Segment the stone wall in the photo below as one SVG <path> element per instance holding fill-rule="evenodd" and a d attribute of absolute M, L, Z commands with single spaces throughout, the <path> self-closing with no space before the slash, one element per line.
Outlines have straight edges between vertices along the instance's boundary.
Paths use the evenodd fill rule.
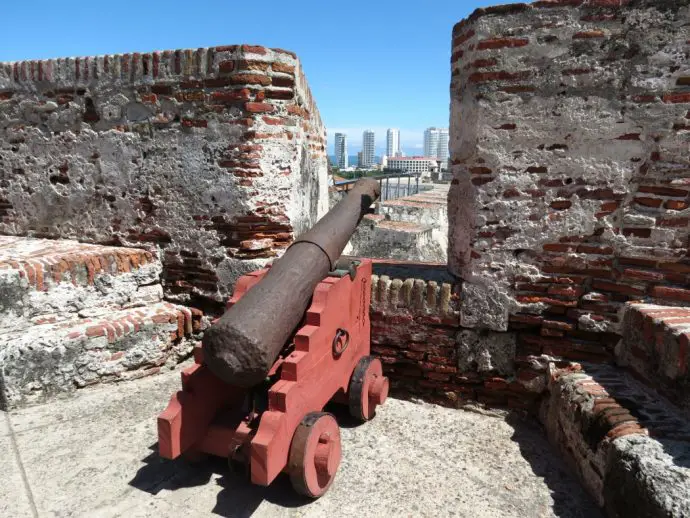
<path fill-rule="evenodd" d="M 365 257 L 427 263 L 447 262 L 448 234 L 447 202 L 448 194 L 448 185 L 435 185 L 425 185 L 415 194 L 381 201 L 375 204 L 375 213 L 364 217 L 345 249 L 345 254 Z M 384 191 L 387 183 L 382 181 Z"/>
<path fill-rule="evenodd" d="M 618 368 L 600 364 L 572 364 L 563 369 L 554 368 L 550 371 L 548 392 L 540 405 L 539 417 L 550 440 L 561 454 L 599 505 L 613 518 L 632 516 L 659 517 L 685 517 L 690 511 L 688 492 L 690 485 L 690 471 L 685 457 L 690 436 L 690 426 L 678 409 Z"/>
<path fill-rule="evenodd" d="M 325 132 L 298 59 L 289 51 L 244 45 L 200 49 L 4 63 L 0 67 L 0 234 L 73 239 L 94 243 L 145 247 L 163 258 L 165 295 L 182 300 L 199 298 L 223 301 L 236 277 L 278 253 L 327 211 Z"/>
<path fill-rule="evenodd" d="M 690 24 L 690 1 L 556 0 L 481 9 L 454 27 L 452 49 L 451 159 L 454 178 L 449 198 L 450 239 L 449 262 L 451 271 L 464 278 L 460 323 L 465 328 L 518 332 L 518 354 L 546 354 L 578 360 L 610 360 L 620 335 L 622 310 L 627 301 L 639 300 L 673 306 L 690 301 L 688 241 L 690 178 Z"/>

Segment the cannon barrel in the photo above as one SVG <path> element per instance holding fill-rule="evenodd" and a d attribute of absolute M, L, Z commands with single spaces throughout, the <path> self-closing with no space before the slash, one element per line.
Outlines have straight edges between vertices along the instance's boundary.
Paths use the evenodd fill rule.
<path fill-rule="evenodd" d="M 371 179 L 360 179 L 345 197 L 307 232 L 294 241 L 281 258 L 275 261 L 261 281 L 254 286 L 213 325 L 206 331 L 202 341 L 203 345 L 205 362 L 213 373 L 223 381 L 241 387 L 252 387 L 263 381 L 284 346 L 301 322 L 317 284 L 323 280 L 332 269 L 360 221 L 380 194 L 379 182 Z"/>

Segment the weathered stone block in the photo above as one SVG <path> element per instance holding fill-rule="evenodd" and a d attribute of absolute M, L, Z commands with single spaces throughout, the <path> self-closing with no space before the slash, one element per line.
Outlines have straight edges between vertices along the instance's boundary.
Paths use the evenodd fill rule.
<path fill-rule="evenodd" d="M 461 330 L 457 336 L 457 343 L 458 371 L 462 373 L 475 371 L 483 374 L 492 373 L 503 376 L 508 376 L 514 373 L 514 360 L 516 352 L 516 335 L 512 333 L 479 332 L 472 330 Z"/>
<path fill-rule="evenodd" d="M 474 284 L 470 282 L 463 283 L 460 310 L 460 325 L 467 328 L 488 329 L 495 331 L 507 331 L 509 311 L 512 307 L 514 302 L 509 297 L 505 290 L 494 284 Z"/>
<path fill-rule="evenodd" d="M 608 469 L 603 489 L 606 510 L 614 517 L 641 516 L 652 518 L 681 517 L 690 515 L 690 469 L 687 462 L 687 443 L 683 441 L 663 440 L 637 435 L 618 438 L 611 449 Z"/>

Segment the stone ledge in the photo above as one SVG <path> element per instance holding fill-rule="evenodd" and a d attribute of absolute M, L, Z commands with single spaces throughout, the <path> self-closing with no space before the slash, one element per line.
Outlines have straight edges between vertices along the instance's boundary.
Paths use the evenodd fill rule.
<path fill-rule="evenodd" d="M 72 392 L 78 388 L 103 382 L 122 381 L 158 373 L 166 363 L 175 364 L 189 355 L 193 343 L 187 340 L 202 329 L 202 312 L 164 302 L 118 311 L 102 310 L 102 314 L 58 323 L 37 325 L 20 332 L 8 333 L 0 336 L 0 403 L 3 408 L 16 408 L 44 401 L 51 397 Z"/>
<path fill-rule="evenodd" d="M 157 261 L 151 252 L 139 249 L 86 244 L 70 240 L 54 240 L 7 236 L 0 236 L 0 271 L 17 271 L 19 276 L 27 280 L 28 288 L 46 292 L 52 287 L 63 282 L 70 282 L 75 285 L 92 285 L 98 274 L 110 274 L 115 275 L 132 271 Z"/>
<path fill-rule="evenodd" d="M 458 325 L 458 296 L 453 284 L 445 282 L 439 283 L 433 280 L 426 280 L 410 278 L 404 279 L 392 279 L 386 275 L 378 276 L 373 274 L 371 279 L 372 287 L 371 310 L 375 312 L 406 313 L 412 316 L 423 316 L 432 318 L 451 325 Z"/>
<path fill-rule="evenodd" d="M 628 367 L 636 376 L 685 409 L 686 414 L 690 416 L 690 376 L 688 372 L 688 364 L 690 360 L 690 308 L 663 306 L 648 304 L 626 304 L 623 320 L 623 339 L 617 351 L 617 359 L 619 363 Z"/>
<path fill-rule="evenodd" d="M 77 313 L 98 308 L 122 309 L 130 306 L 161 301 L 163 294 L 159 279 L 163 267 L 155 256 L 145 250 L 85 244 L 69 240 L 53 240 L 22 237 L 0 236 L 0 331 L 4 332 L 21 330 L 35 324 L 54 323 L 75 318 Z"/>
<path fill-rule="evenodd" d="M 549 395 L 543 400 L 540 416 L 551 442 L 555 444 L 577 473 L 585 486 L 600 505 L 606 507 L 611 516 L 683 516 L 690 508 L 690 501 L 687 497 L 690 486 L 690 466 L 685 459 L 666 454 L 656 455 L 669 447 L 687 449 L 690 445 L 690 425 L 677 408 L 618 368 L 606 365 L 586 364 L 573 364 L 565 369 L 551 368 Z M 635 501 L 643 502 L 647 514 L 631 513 L 631 501 L 620 496 L 635 493 Z"/>
<path fill-rule="evenodd" d="M 424 225 L 411 222 L 403 221 L 383 220 L 378 223 L 376 228 L 387 231 L 408 234 L 414 235 L 427 233 L 431 231 L 432 227 L 428 225 Z"/>

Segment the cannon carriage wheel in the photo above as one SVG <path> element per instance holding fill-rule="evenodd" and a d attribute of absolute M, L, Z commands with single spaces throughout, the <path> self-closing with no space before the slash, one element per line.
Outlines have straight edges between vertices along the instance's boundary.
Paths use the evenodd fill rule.
<path fill-rule="evenodd" d="M 362 422 L 366 422 L 375 416 L 376 407 L 384 403 L 387 397 L 389 389 L 389 383 L 387 378 L 383 376 L 382 365 L 380 360 L 371 356 L 364 356 L 359 361 L 353 372 L 349 387 L 349 406 L 350 414 L 356 419 Z"/>
<path fill-rule="evenodd" d="M 336 420 L 331 414 L 322 412 L 314 412 L 306 415 L 295 432 L 289 451 L 288 470 L 293 487 L 298 493 L 313 498 L 317 498 L 323 495 L 329 488 L 334 479 L 341 460 L 341 441 L 339 427 Z"/>

